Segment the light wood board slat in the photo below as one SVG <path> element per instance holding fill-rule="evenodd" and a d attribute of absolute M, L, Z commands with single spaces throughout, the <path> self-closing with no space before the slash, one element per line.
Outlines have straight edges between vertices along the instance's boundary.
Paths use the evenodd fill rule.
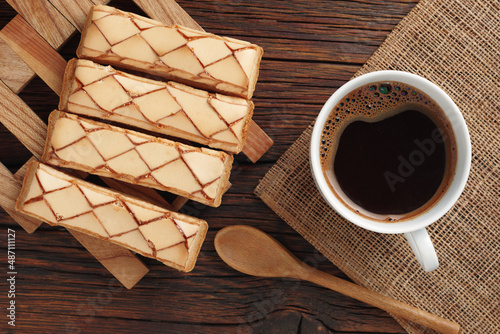
<path fill-rule="evenodd" d="M 0 122 L 38 159 L 40 158 L 43 152 L 45 139 L 47 131 L 47 126 L 22 99 L 11 91 L 4 83 L 0 81 Z"/>
<path fill-rule="evenodd" d="M 49 0 L 50 4 L 51 3 L 80 33 L 83 28 L 84 23 L 87 15 L 90 9 L 94 4 L 91 0 L 80 0 L 76 1 L 72 0 Z"/>
<path fill-rule="evenodd" d="M 24 61 L 58 96 L 62 89 L 62 80 L 66 66 L 66 62 L 63 57 L 40 36 L 23 18 L 17 15 L 0 31 L 0 36 Z"/>
<path fill-rule="evenodd" d="M 45 40 L 55 49 L 59 48 L 76 30 L 66 18 L 47 0 L 6 0 Z"/>
<path fill-rule="evenodd" d="M 270 148 L 274 143 L 273 141 L 256 122 L 252 120 L 250 126 L 247 139 L 243 148 L 242 152 L 254 163 L 258 161 Z"/>
<path fill-rule="evenodd" d="M 128 289 L 131 289 L 149 270 L 147 266 L 135 255 L 128 250 L 120 246 L 83 233 L 75 230 L 67 229 L 107 270 Z"/>
<path fill-rule="evenodd" d="M 268 150 L 273 144 L 273 140 L 252 120 L 249 131 L 247 139 L 243 148 L 243 153 L 254 163 L 258 161 Z"/>
<path fill-rule="evenodd" d="M 153 19 L 161 22 L 167 25 L 178 24 L 197 30 L 204 31 L 204 29 L 185 11 L 173 0 L 133 0 L 145 13 Z M 260 159 L 269 149 L 273 144 L 273 140 L 252 120 L 247 140 L 243 149 L 243 153 L 254 163 Z"/>
<path fill-rule="evenodd" d="M 20 93 L 27 84 L 35 75 L 34 71 L 18 56 L 0 36 L 0 79 L 16 94 Z"/>
<path fill-rule="evenodd" d="M 19 181 L 0 161 L 0 183 L 2 186 L 2 191 L 0 191 L 0 205 L 21 227 L 29 233 L 33 233 L 42 223 L 41 221 L 24 215 L 19 213 L 15 210 L 15 202 L 21 190 L 22 185 L 22 181 Z M 27 170 L 23 169 L 24 173 Z"/>
<path fill-rule="evenodd" d="M 49 0 L 49 1 L 80 33 L 83 28 L 87 15 L 90 9 L 94 5 L 101 5 L 109 3 L 110 0 L 80 0 L 76 1 L 72 0 Z"/>

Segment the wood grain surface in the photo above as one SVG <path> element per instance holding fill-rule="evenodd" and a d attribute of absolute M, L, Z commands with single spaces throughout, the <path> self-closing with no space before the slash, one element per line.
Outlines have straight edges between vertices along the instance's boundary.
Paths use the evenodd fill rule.
<path fill-rule="evenodd" d="M 66 65 L 66 62 L 59 53 L 44 40 L 21 16 L 18 15 L 8 23 L 0 32 L 0 38 L 4 40 L 12 50 L 14 50 L 23 60 L 55 93 L 59 95 L 62 89 L 62 79 Z"/>
<path fill-rule="evenodd" d="M 90 0 L 69 1 L 65 0 L 50 0 L 50 3 L 79 31 L 81 32 L 88 12 L 95 3 Z"/>
<path fill-rule="evenodd" d="M 12 134 L 38 159 L 41 157 L 44 149 L 44 142 L 39 140 L 42 138 L 46 138 L 47 126 L 27 104 L 18 96 L 11 91 L 4 83 L 0 81 L 0 107 L 2 111 L 0 114 L 0 121 Z M 7 153 L 10 150 L 9 147 L 5 147 Z"/>
<path fill-rule="evenodd" d="M 33 234 L 28 234 L 1 209 L 0 214 L 0 247 L 4 253 L 0 284 L 0 304 L 5 312 L 0 323 L 0 333 L 286 333 L 400 333 L 405 332 L 387 313 L 313 284 L 291 280 L 255 278 L 238 273 L 224 264 L 214 250 L 213 239 L 218 230 L 232 224 L 245 224 L 257 227 L 271 234 L 302 260 L 332 275 L 346 278 L 337 268 L 318 254 L 308 243 L 261 202 L 252 192 L 259 181 L 278 158 L 313 120 L 328 97 L 352 76 L 377 48 L 391 30 L 416 4 L 416 0 L 382 1 L 314 1 L 298 0 L 273 2 L 261 0 L 178 1 L 179 5 L 207 31 L 250 41 L 262 46 L 265 51 L 259 79 L 253 100 L 255 104 L 254 120 L 274 141 L 274 146 L 254 165 L 242 153 L 236 157 L 231 180 L 232 185 L 219 208 L 212 208 L 190 202 L 180 211 L 207 220 L 210 228 L 195 269 L 190 273 L 179 273 L 151 259 L 142 259 L 151 271 L 131 290 L 124 289 L 65 229 L 43 225 Z M 57 105 L 58 97 L 40 78 L 36 78 L 18 95 L 45 123 L 49 114 Z M 32 155 L 4 126 L 0 124 L 0 160 L 10 173 L 16 172 Z M 16 231 L 16 328 L 7 325 L 7 236 L 8 227 Z M 59 51 L 66 61 L 74 57 L 80 34 L 76 33 Z M 4 0 L 0 0 L 0 29 L 17 15 Z M 109 3 L 121 9 L 143 14 L 142 10 L 130 0 L 113 0 Z M 18 100 L 7 105 L 2 97 L 0 109 L 3 118 L 23 105 Z M 7 62 L 1 52 L 0 69 Z"/>
<path fill-rule="evenodd" d="M 0 77 L 5 84 L 17 95 L 35 75 L 34 71 L 24 62 L 20 56 L 16 54 L 0 36 L 0 59 L 3 59 L 0 63 Z"/>
<path fill-rule="evenodd" d="M 76 30 L 66 18 L 53 6 L 49 0 L 7 0 L 8 3 L 49 43 L 53 48 L 58 49 Z"/>

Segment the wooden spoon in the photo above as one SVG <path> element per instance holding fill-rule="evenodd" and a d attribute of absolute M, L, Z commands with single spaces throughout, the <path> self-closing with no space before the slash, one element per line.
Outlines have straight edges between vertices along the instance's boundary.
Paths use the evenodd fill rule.
<path fill-rule="evenodd" d="M 383 295 L 352 283 L 330 275 L 310 267 L 291 254 L 286 248 L 273 238 L 265 233 L 253 227 L 241 225 L 236 225 L 223 228 L 215 237 L 215 248 L 221 259 L 234 269 L 249 275 L 264 277 L 282 277 L 295 278 L 315 283 L 327 288 L 364 302 L 398 316 L 443 333 L 461 333 L 460 325 Z"/>

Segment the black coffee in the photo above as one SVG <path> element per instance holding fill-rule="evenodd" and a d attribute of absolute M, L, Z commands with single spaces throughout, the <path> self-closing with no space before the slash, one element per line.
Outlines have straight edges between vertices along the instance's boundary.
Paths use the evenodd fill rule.
<path fill-rule="evenodd" d="M 424 211 L 437 201 L 449 186 L 456 163 L 456 144 L 451 126 L 442 109 L 426 94 L 411 86 L 396 82 L 378 82 L 360 88 L 345 96 L 333 109 L 324 127 L 320 151 L 324 173 L 332 189 L 342 201 L 355 211 L 372 218 L 388 221 L 394 221 L 412 217 Z"/>

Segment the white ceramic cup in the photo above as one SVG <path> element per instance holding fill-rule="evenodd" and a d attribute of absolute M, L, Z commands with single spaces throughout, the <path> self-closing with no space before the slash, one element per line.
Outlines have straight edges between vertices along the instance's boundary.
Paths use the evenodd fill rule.
<path fill-rule="evenodd" d="M 464 188 L 468 177 L 471 161 L 471 146 L 470 139 L 466 124 L 460 111 L 450 97 L 440 88 L 428 80 L 410 73 L 398 71 L 379 71 L 366 74 L 351 80 L 338 89 L 328 100 L 324 105 L 317 118 L 313 131 L 310 146 L 310 159 L 312 174 L 318 189 L 328 204 L 337 212 L 347 220 L 361 227 L 372 231 L 391 234 L 404 233 L 415 255 L 425 271 L 432 271 L 440 265 L 431 240 L 425 228 L 443 216 L 454 204 L 458 199 Z M 430 208 L 417 215 L 398 222 L 387 223 L 367 218 L 358 214 L 340 201 L 332 191 L 322 171 L 320 159 L 320 144 L 323 128 L 333 107 L 345 96 L 352 91 L 368 84 L 383 81 L 394 81 L 405 83 L 418 89 L 425 93 L 435 101 L 442 109 L 450 122 L 455 135 L 457 151 L 457 162 L 452 181 L 443 196 Z"/>

